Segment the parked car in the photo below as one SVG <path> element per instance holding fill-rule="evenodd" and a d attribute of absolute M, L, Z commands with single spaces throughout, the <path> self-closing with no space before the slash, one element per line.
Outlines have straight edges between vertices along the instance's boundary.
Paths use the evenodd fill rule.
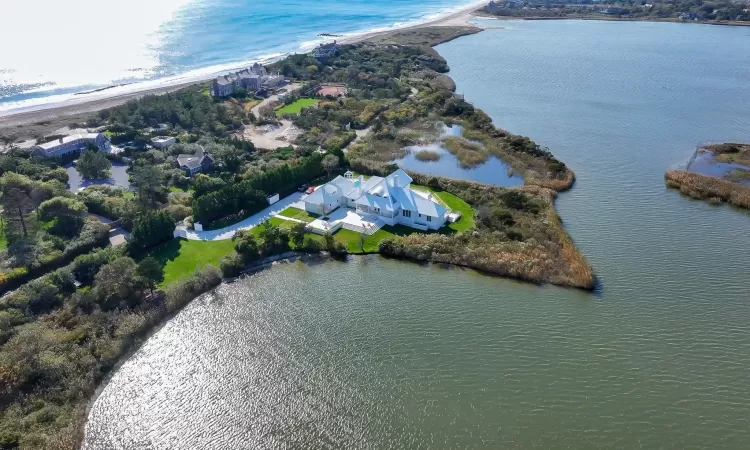
<path fill-rule="evenodd" d="M 306 184 L 301 185 L 298 189 L 299 192 L 306 192 L 310 186 L 310 185 L 306 183 Z"/>
<path fill-rule="evenodd" d="M 315 190 L 315 186 L 311 186 L 305 191 L 307 194 L 311 194 Z"/>

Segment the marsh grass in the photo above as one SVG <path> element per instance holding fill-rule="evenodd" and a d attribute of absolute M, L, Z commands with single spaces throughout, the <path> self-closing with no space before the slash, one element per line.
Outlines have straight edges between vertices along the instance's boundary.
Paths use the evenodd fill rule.
<path fill-rule="evenodd" d="M 453 136 L 449 136 L 443 139 L 443 143 L 446 149 L 452 154 L 456 156 L 462 168 L 474 168 L 486 162 L 489 157 L 489 152 L 480 144 L 472 142 L 460 137 Z"/>
<path fill-rule="evenodd" d="M 410 173 L 416 184 L 428 185 L 433 189 L 449 192 L 463 199 L 476 210 L 476 227 L 468 231 L 451 234 L 413 234 L 384 240 L 379 247 L 380 253 L 389 256 L 464 266 L 490 273 L 540 283 L 550 283 L 563 286 L 593 289 L 596 281 L 593 270 L 564 228 L 554 208 L 555 191 L 538 186 L 525 186 L 519 189 L 507 189 L 483 184 Z M 525 201 L 518 203 L 506 200 L 520 197 Z"/>
<path fill-rule="evenodd" d="M 429 162 L 433 162 L 437 161 L 441 159 L 441 155 L 438 151 L 424 150 L 419 150 L 414 153 L 415 158 L 420 161 Z"/>
<path fill-rule="evenodd" d="M 670 170 L 665 173 L 665 181 L 668 187 L 678 189 L 683 194 L 696 199 L 705 200 L 715 204 L 721 202 L 725 202 L 735 206 L 750 209 L 750 187 L 724 179 L 681 170 Z"/>

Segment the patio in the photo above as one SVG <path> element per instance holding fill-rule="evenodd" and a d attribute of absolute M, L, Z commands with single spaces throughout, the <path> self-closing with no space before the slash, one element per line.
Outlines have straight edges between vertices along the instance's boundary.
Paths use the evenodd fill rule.
<path fill-rule="evenodd" d="M 339 229 L 342 228 L 361 233 L 372 235 L 385 224 L 379 219 L 369 220 L 370 217 L 362 215 L 350 209 L 340 207 L 323 217 L 315 220 L 307 226 L 312 231 L 319 234 L 324 234 L 327 232 L 333 233 Z"/>

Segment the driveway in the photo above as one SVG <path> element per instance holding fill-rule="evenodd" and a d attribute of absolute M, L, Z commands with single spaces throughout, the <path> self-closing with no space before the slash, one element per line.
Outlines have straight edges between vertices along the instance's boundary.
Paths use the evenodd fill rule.
<path fill-rule="evenodd" d="M 226 240 L 231 239 L 238 230 L 243 230 L 250 229 L 264 222 L 292 205 L 293 206 L 304 210 L 304 206 L 301 201 L 305 194 L 296 192 L 259 212 L 235 224 L 220 229 L 208 231 L 200 231 L 190 230 L 184 227 L 178 227 L 177 231 L 180 236 L 190 240 L 201 240 L 205 241 L 218 240 Z"/>

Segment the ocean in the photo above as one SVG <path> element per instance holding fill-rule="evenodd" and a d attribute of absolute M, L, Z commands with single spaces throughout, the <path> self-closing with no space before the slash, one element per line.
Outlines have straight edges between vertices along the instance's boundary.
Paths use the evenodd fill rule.
<path fill-rule="evenodd" d="M 474 2 L 439 0 L 425 2 L 414 0 L 324 0 L 313 2 L 301 0 L 284 0 L 272 2 L 245 0 L 45 0 L 38 2 L 10 0 L 3 7 L 3 25 L 0 32 L 0 111 L 61 102 L 101 88 L 116 86 L 111 92 L 120 93 L 222 73 L 257 61 L 266 62 L 289 53 L 310 51 L 316 44 L 333 38 L 319 37 L 321 33 L 348 35 L 416 23 L 448 13 Z"/>

